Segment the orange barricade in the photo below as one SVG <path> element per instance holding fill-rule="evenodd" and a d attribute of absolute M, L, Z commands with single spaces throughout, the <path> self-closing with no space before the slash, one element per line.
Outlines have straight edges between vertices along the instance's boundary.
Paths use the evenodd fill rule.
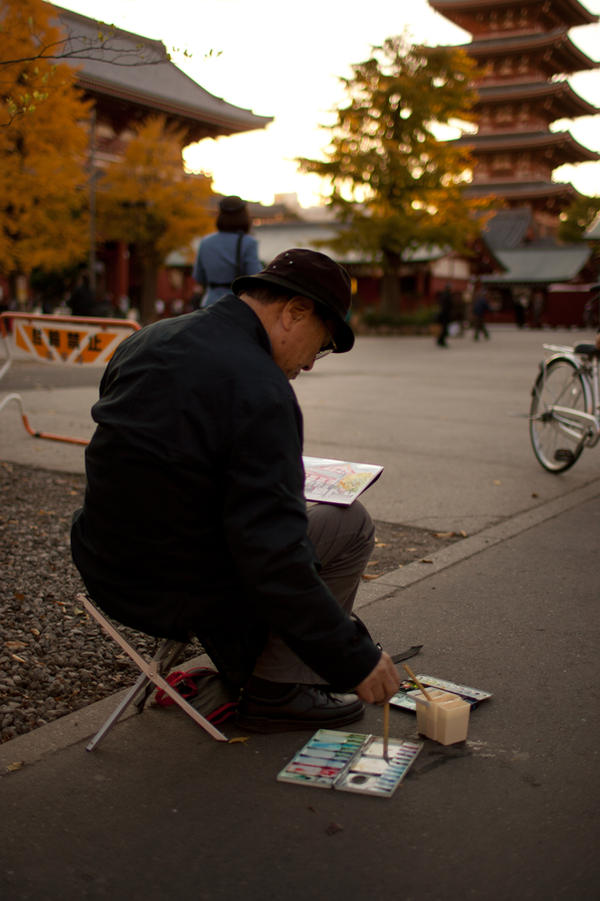
<path fill-rule="evenodd" d="M 51 364 L 83 366 L 104 366 L 110 359 L 116 348 L 124 338 L 141 327 L 132 320 L 89 317 L 59 316 L 28 313 L 6 312 L 0 314 L 0 335 L 2 339 L 6 358 L 0 370 L 0 381 L 9 369 L 15 357 L 32 359 L 36 362 Z M 37 431 L 31 428 L 19 394 L 10 394 L 0 402 L 0 411 L 12 401 L 16 402 L 20 409 L 22 422 L 27 432 L 34 437 L 85 445 L 89 443 L 87 439 L 75 438 Z"/>

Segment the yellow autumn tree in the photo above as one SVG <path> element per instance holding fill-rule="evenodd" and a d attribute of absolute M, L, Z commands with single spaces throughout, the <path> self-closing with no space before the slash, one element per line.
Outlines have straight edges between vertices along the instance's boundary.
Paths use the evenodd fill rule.
<path fill-rule="evenodd" d="M 158 271 L 170 252 L 187 247 L 194 237 L 206 233 L 213 225 L 214 214 L 209 210 L 208 202 L 212 194 L 211 181 L 207 176 L 187 174 L 184 170 L 181 151 L 185 141 L 183 130 L 169 123 L 161 116 L 153 116 L 140 125 L 126 148 L 122 158 L 108 166 L 98 183 L 98 235 L 105 240 L 118 240 L 133 245 L 134 251 L 142 263 L 142 295 L 140 311 L 142 322 L 150 322 L 154 315 Z"/>
<path fill-rule="evenodd" d="M 12 284 L 18 275 L 28 276 L 34 269 L 49 272 L 58 271 L 85 259 L 89 243 L 86 182 L 89 106 L 75 86 L 75 72 L 70 65 L 36 57 L 40 46 L 49 46 L 65 38 L 53 23 L 55 14 L 52 8 L 41 0 L 3 0 L 0 10 L 0 271 Z"/>

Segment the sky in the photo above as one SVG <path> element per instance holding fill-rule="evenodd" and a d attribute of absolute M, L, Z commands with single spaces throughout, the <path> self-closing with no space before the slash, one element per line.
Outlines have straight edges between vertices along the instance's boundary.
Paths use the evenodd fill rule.
<path fill-rule="evenodd" d="M 317 176 L 299 173 L 295 157 L 322 158 L 328 135 L 322 127 L 333 120 L 331 111 L 342 103 L 344 95 L 339 78 L 351 75 L 351 65 L 368 58 L 372 46 L 382 43 L 388 37 L 406 32 L 412 41 L 430 44 L 458 44 L 470 41 L 470 35 L 433 11 L 426 0 L 306 0 L 296 4 L 279 0 L 113 0 L 63 0 L 58 5 L 145 36 L 162 40 L 171 54 L 174 63 L 210 93 L 258 115 L 275 118 L 265 130 L 201 141 L 185 151 L 185 163 L 191 171 L 204 171 L 212 175 L 214 191 L 224 194 L 237 194 L 248 200 L 271 204 L 277 194 L 296 194 L 302 207 L 318 204 L 325 186 Z M 554 175 L 559 181 L 571 181 L 580 192 L 600 196 L 600 162 L 561 167 Z M 567 130 L 583 145 L 600 152 L 600 115 L 554 125 L 552 130 Z M 569 79 L 574 90 L 591 103 L 600 104 L 600 69 L 579 73 Z M 600 23 L 571 30 L 571 38 L 591 59 L 598 59 L 600 48 Z M 581 0 L 589 11 L 600 14 L 600 0 Z"/>

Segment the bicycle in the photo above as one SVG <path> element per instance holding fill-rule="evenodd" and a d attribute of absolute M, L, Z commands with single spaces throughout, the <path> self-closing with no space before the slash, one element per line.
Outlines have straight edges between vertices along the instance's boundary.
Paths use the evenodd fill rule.
<path fill-rule="evenodd" d="M 574 347 L 544 344 L 544 348 L 553 354 L 540 363 L 540 371 L 533 386 L 529 420 L 530 437 L 534 453 L 541 466 L 551 473 L 563 472 L 573 466 L 585 448 L 595 446 L 600 439 L 600 402 L 599 367 L 600 351 L 592 344 L 579 344 Z"/>

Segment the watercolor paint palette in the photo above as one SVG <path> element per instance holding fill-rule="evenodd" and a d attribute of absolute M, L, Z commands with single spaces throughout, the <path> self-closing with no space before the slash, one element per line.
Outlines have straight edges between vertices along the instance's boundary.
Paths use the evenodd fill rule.
<path fill-rule="evenodd" d="M 474 688 L 424 674 L 417 674 L 417 678 L 425 688 L 437 688 L 455 694 L 470 704 L 473 710 L 481 702 L 492 697 L 491 693 L 484 690 Z M 415 683 L 408 679 L 400 683 L 400 689 L 390 700 L 390 705 L 416 713 L 416 703 L 413 696 L 421 694 Z"/>
<path fill-rule="evenodd" d="M 372 735 L 321 729 L 317 731 L 278 775 L 279 781 L 390 798 L 423 747 L 423 742 L 404 740 L 390 739 L 388 743 L 388 760 L 383 757 L 383 740 Z"/>

